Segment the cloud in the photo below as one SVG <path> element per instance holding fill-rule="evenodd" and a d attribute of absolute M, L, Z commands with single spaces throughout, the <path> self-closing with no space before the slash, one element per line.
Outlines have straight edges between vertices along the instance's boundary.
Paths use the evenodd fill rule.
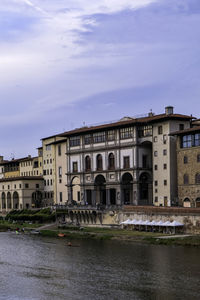
<path fill-rule="evenodd" d="M 200 7 L 199 0 L 55 0 L 1 0 L 0 11 L 0 102 L 1 106 L 0 119 L 5 131 L 14 142 L 17 138 L 17 134 L 13 135 L 13 127 L 17 128 L 21 135 L 25 136 L 27 131 L 29 135 L 37 135 L 38 141 L 40 137 L 71 127 L 72 119 L 74 124 L 82 124 L 82 118 L 87 123 L 91 123 L 90 118 L 100 120 L 117 118 L 123 111 L 123 115 L 143 113 L 142 107 L 144 103 L 144 109 L 154 108 L 160 99 L 167 104 L 167 99 L 172 103 L 181 103 L 177 98 L 185 99 L 185 104 L 190 94 L 190 101 L 196 104 L 196 99 L 200 97 L 199 82 L 199 61 Z M 140 103 L 135 100 L 142 89 L 139 95 Z M 159 95 L 155 93 L 159 88 Z M 164 106 L 159 103 L 157 107 Z"/>

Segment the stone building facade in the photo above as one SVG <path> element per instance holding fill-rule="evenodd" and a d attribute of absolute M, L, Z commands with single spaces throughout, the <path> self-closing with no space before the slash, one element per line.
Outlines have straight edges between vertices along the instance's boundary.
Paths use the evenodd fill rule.
<path fill-rule="evenodd" d="M 200 126 L 196 126 L 190 129 L 177 132 L 174 133 L 175 136 L 177 136 L 177 160 L 178 182 L 178 193 L 179 205 L 186 207 L 200 207 Z"/>
<path fill-rule="evenodd" d="M 67 172 L 68 202 L 73 203 L 85 204 L 93 206 L 97 205 L 110 206 L 115 205 L 119 206 L 124 205 L 146 205 L 169 206 L 174 205 L 177 199 L 176 160 L 176 142 L 173 136 L 168 134 L 181 128 L 189 128 L 192 117 L 173 113 L 173 107 L 167 107 L 164 114 L 158 115 L 151 113 L 146 117 L 140 118 L 123 118 L 119 122 L 90 127 L 85 127 L 64 133 L 60 136 L 67 138 L 67 150 L 66 154 Z"/>
<path fill-rule="evenodd" d="M 0 179 L 0 212 L 4 213 L 8 212 L 13 209 L 29 209 L 33 208 L 40 207 L 42 203 L 43 191 L 44 187 L 43 182 L 43 178 L 38 176 L 38 177 L 29 176 L 27 177 L 13 177 Z"/>

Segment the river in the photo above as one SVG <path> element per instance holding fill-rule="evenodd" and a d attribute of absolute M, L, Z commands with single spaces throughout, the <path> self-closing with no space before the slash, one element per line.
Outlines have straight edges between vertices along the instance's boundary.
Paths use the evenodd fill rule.
<path fill-rule="evenodd" d="M 27 235 L 17 235 L 11 232 L 0 233 L 0 299 L 18 300 L 50 300 L 65 299 L 69 300 L 90 299 L 160 299 L 164 300 L 179 299 L 199 299 L 200 287 L 200 248 L 190 247 L 166 246 L 139 244 L 117 241 L 103 241 L 85 240 L 73 241 L 73 245 L 78 247 L 68 247 L 66 239 L 50 238 Z"/>

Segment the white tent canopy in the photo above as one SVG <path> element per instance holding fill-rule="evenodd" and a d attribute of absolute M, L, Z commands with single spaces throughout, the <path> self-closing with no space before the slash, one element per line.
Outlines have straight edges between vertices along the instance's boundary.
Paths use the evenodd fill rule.
<path fill-rule="evenodd" d="M 176 227 L 183 226 L 185 225 L 181 223 L 176 221 L 175 221 L 171 222 L 172 223 L 168 226 L 170 226 Z"/>
<path fill-rule="evenodd" d="M 120 223 L 120 225 L 136 225 L 153 226 L 162 226 L 169 227 L 167 226 L 174 227 L 180 227 L 185 225 L 181 223 L 176 221 L 171 222 L 169 221 L 164 222 L 162 221 L 157 221 L 151 220 L 153 221 L 145 220 L 146 221 L 142 220 L 134 220 L 128 219 Z"/>

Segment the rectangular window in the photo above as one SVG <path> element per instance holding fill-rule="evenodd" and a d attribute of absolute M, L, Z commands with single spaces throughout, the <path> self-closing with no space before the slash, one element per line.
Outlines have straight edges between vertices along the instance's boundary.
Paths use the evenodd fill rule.
<path fill-rule="evenodd" d="M 51 149 L 51 145 L 46 145 L 46 151 L 50 151 Z"/>
<path fill-rule="evenodd" d="M 148 126 L 143 126 L 139 127 L 138 132 L 138 137 L 143 137 L 152 136 L 152 126 L 146 125 Z"/>
<path fill-rule="evenodd" d="M 105 142 L 105 132 L 101 132 L 97 133 L 94 133 L 93 136 L 93 141 L 94 143 L 98 143 Z"/>
<path fill-rule="evenodd" d="M 155 189 L 155 193 L 159 192 L 158 191 L 158 189 Z"/>
<path fill-rule="evenodd" d="M 110 141 L 114 141 L 115 139 L 115 131 L 113 130 L 109 130 L 107 133 L 107 140 Z"/>
<path fill-rule="evenodd" d="M 121 128 L 120 131 L 120 139 L 125 139 L 132 138 L 133 136 L 133 127 L 129 127 L 125 128 Z"/>
<path fill-rule="evenodd" d="M 167 169 L 167 164 L 165 164 L 167 163 L 163 164 L 163 169 Z"/>
<path fill-rule="evenodd" d="M 167 183 L 167 180 L 164 180 L 164 184 L 166 187 Z"/>
<path fill-rule="evenodd" d="M 194 142 L 195 146 L 200 146 L 200 134 L 195 134 L 195 139 L 194 137 L 195 144 Z"/>
<path fill-rule="evenodd" d="M 160 126 L 158 126 L 158 134 L 160 134 L 158 135 L 163 134 L 163 129 L 162 125 Z"/>
<path fill-rule="evenodd" d="M 186 164 L 188 163 L 188 158 L 189 157 L 185 156 L 183 158 L 183 163 Z"/>
<path fill-rule="evenodd" d="M 39 184 L 36 184 L 36 188 L 39 188 Z"/>
<path fill-rule="evenodd" d="M 154 165 L 154 170 L 158 170 L 158 165 L 156 165 L 158 164 Z"/>
<path fill-rule="evenodd" d="M 92 135 L 90 134 L 86 135 L 84 137 L 84 144 L 87 145 L 92 143 Z"/>
<path fill-rule="evenodd" d="M 73 170 L 74 174 L 76 172 L 78 172 L 78 163 L 77 162 L 73 162 Z"/>
<path fill-rule="evenodd" d="M 155 202 L 158 202 L 158 197 L 156 196 L 155 198 Z"/>
<path fill-rule="evenodd" d="M 51 178 L 50 183 L 51 186 L 53 184 L 53 180 Z"/>
<path fill-rule="evenodd" d="M 158 155 L 158 151 L 154 151 L 154 157 L 157 157 Z"/>
<path fill-rule="evenodd" d="M 70 141 L 70 147 L 80 146 L 80 137 L 78 136 L 76 137 L 71 137 L 69 143 Z"/>
<path fill-rule="evenodd" d="M 59 183 L 61 184 L 62 183 L 62 179 L 59 179 Z"/>
<path fill-rule="evenodd" d="M 27 183 L 25 183 L 25 188 L 29 188 L 29 184 Z"/>
<path fill-rule="evenodd" d="M 182 146 L 183 148 L 187 148 L 192 147 L 193 142 L 192 144 L 192 142 L 193 138 L 192 140 L 192 135 L 185 135 L 187 136 L 183 136 L 182 139 Z"/>
<path fill-rule="evenodd" d="M 167 142 L 167 135 L 163 135 L 163 144 L 166 144 Z"/>
<path fill-rule="evenodd" d="M 157 136 L 154 137 L 154 142 L 157 142 L 158 140 Z"/>
<path fill-rule="evenodd" d="M 156 187 L 158 185 L 158 181 L 156 179 L 154 183 L 155 185 Z"/>
<path fill-rule="evenodd" d="M 184 124 L 179 124 L 179 128 L 180 132 L 182 130 L 184 130 Z"/>
<path fill-rule="evenodd" d="M 58 173 L 59 177 L 62 177 L 62 167 L 58 167 Z"/>
<path fill-rule="evenodd" d="M 167 155 L 167 149 L 165 149 L 164 148 L 163 153 L 164 156 Z"/>
<path fill-rule="evenodd" d="M 60 202 L 62 202 L 63 198 L 62 197 L 62 192 L 59 193 Z"/>
<path fill-rule="evenodd" d="M 52 169 L 50 169 L 50 175 L 52 175 Z"/>
<path fill-rule="evenodd" d="M 61 156 L 61 145 L 58 145 L 58 156 Z"/>
<path fill-rule="evenodd" d="M 124 156 L 124 166 L 125 170 L 126 168 L 130 168 L 130 157 L 128 156 Z"/>

